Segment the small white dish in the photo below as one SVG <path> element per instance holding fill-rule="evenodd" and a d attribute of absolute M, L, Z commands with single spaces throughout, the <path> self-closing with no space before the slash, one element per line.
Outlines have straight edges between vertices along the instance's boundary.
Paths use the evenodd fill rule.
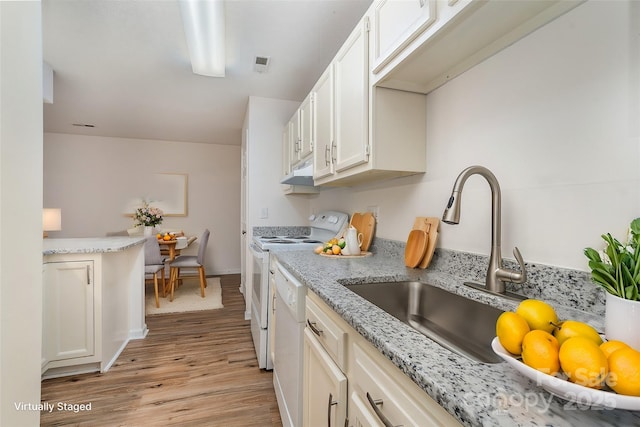
<path fill-rule="evenodd" d="M 549 375 L 536 370 L 526 365 L 518 358 L 504 349 L 496 336 L 491 344 L 495 353 L 513 367 L 520 373 L 534 382 L 539 386 L 551 393 L 567 401 L 574 402 L 578 405 L 590 406 L 596 408 L 623 409 L 636 411 L 640 410 L 640 397 L 621 395 L 612 391 L 591 389 L 568 381 L 564 379 Z"/>

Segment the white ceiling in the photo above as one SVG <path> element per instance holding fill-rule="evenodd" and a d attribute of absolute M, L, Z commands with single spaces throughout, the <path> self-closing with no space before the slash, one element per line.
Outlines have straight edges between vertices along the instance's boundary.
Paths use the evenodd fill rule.
<path fill-rule="evenodd" d="M 226 78 L 203 77 L 192 73 L 177 0 L 42 0 L 44 60 L 54 68 L 54 103 L 44 106 L 44 127 L 46 132 L 237 145 L 241 144 L 241 128 L 249 95 L 299 101 L 304 98 L 370 4 L 372 0 L 226 0 Z M 271 56 L 268 73 L 261 74 L 252 70 L 255 56 Z M 75 124 L 95 124 L 94 128 L 72 126 Z"/>

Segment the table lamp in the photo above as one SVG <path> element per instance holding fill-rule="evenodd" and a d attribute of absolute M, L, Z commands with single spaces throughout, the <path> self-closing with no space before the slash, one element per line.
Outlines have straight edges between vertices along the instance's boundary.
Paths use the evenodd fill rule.
<path fill-rule="evenodd" d="M 61 208 L 44 208 L 43 211 L 43 236 L 44 238 L 48 237 L 48 231 L 61 231 Z"/>

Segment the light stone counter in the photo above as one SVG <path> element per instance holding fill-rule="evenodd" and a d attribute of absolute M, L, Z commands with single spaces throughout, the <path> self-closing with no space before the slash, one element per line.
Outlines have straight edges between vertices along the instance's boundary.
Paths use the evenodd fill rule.
<path fill-rule="evenodd" d="M 402 244 L 378 239 L 373 248 L 374 256 L 357 259 L 339 259 L 318 256 L 309 250 L 274 252 L 282 265 L 311 290 L 318 295 L 334 310 L 427 393 L 465 426 L 640 426 L 640 413 L 620 410 L 595 410 L 578 406 L 555 397 L 518 373 L 506 363 L 484 364 L 473 362 L 442 347 L 347 289 L 342 285 L 372 282 L 420 280 L 505 310 L 514 310 L 517 302 L 484 293 L 462 285 L 463 281 L 484 275 L 487 260 L 472 255 L 438 250 L 429 270 L 410 269 L 404 266 Z M 569 318 L 586 321 L 599 328 L 603 326 L 601 295 L 596 285 L 582 282 L 589 275 L 532 265 L 527 265 L 534 279 L 519 291 L 528 296 L 542 298 L 552 302 L 560 318 Z M 558 301 L 566 301 L 567 306 L 560 305 Z"/>
<path fill-rule="evenodd" d="M 123 251 L 136 245 L 144 243 L 145 238 L 141 236 L 132 237 L 120 236 L 115 237 L 69 238 L 49 238 L 43 239 L 43 255 L 64 254 L 95 253 L 102 253 Z"/>

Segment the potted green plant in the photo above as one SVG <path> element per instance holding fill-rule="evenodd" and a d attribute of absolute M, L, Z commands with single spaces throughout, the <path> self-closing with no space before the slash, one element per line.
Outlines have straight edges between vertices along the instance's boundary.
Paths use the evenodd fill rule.
<path fill-rule="evenodd" d="M 592 280 L 606 290 L 605 334 L 608 339 L 614 339 L 623 341 L 640 351 L 640 295 L 640 218 L 636 218 L 631 222 L 627 236 L 627 242 L 622 243 L 608 233 L 601 235 L 606 244 L 605 250 L 599 251 L 592 248 L 585 248 L 584 253 L 588 259 Z"/>

